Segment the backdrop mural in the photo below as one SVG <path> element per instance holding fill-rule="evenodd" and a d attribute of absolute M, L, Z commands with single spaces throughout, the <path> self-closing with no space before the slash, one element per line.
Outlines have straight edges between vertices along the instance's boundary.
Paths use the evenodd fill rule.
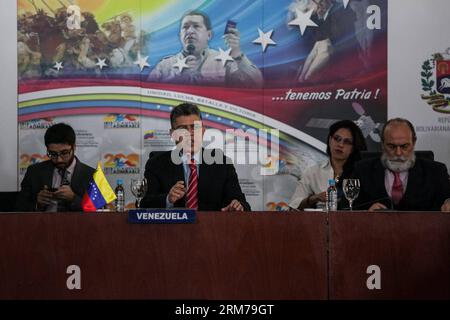
<path fill-rule="evenodd" d="M 173 148 L 168 130 L 170 126 L 168 117 L 172 107 L 184 100 L 199 104 L 207 130 L 205 141 L 206 147 L 221 147 L 233 157 L 243 190 L 254 210 L 284 210 L 304 169 L 313 163 L 325 159 L 326 137 L 329 125 L 339 119 L 353 119 L 362 129 L 371 150 L 375 149 L 380 140 L 379 133 L 387 113 L 387 3 L 379 0 L 279 0 L 233 1 L 213 0 L 171 1 L 109 0 L 85 1 L 51 0 L 18 0 L 18 64 L 19 174 L 21 178 L 29 165 L 46 159 L 43 137 L 46 128 L 55 122 L 68 122 L 77 131 L 77 157 L 94 167 L 99 159 L 113 188 L 118 178 L 125 180 L 128 206 L 134 205 L 129 185 L 132 178 L 142 176 L 149 152 Z M 190 10 L 199 11 L 194 15 L 183 16 Z"/>

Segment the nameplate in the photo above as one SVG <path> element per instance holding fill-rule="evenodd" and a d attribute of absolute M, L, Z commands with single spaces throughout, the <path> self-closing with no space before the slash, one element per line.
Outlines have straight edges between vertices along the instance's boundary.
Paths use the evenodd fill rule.
<path fill-rule="evenodd" d="M 128 222 L 138 224 L 156 224 L 179 223 L 195 223 L 195 219 L 196 211 L 192 209 L 132 209 L 128 211 Z"/>

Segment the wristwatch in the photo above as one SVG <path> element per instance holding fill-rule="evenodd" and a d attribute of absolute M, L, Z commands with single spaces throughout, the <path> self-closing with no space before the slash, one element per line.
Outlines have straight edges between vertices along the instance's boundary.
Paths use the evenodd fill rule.
<path fill-rule="evenodd" d="M 238 62 L 241 61 L 244 55 L 244 53 L 241 53 L 240 55 L 234 58 L 233 59 Z"/>

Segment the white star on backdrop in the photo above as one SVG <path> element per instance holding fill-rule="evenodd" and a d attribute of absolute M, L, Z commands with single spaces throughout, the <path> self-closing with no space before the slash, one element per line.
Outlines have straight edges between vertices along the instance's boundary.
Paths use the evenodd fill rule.
<path fill-rule="evenodd" d="M 173 64 L 173 68 L 178 68 L 181 74 L 184 68 L 189 68 L 189 67 L 186 63 L 187 57 L 184 58 L 183 59 L 179 58 L 177 59 L 176 63 Z"/>
<path fill-rule="evenodd" d="M 311 16 L 314 10 L 313 8 L 305 13 L 297 9 L 295 9 L 297 17 L 293 20 L 288 23 L 288 25 L 295 25 L 299 26 L 301 33 L 302 37 L 308 25 L 309 26 L 314 27 L 318 27 L 318 26 L 315 22 L 311 20 Z"/>
<path fill-rule="evenodd" d="M 97 62 L 96 65 L 99 66 L 100 70 L 104 67 L 108 66 L 105 61 L 107 60 L 105 59 L 103 59 L 97 58 Z"/>
<path fill-rule="evenodd" d="M 150 66 L 148 62 L 147 63 L 148 56 L 142 57 L 140 53 L 141 52 L 138 52 L 138 56 L 136 61 L 133 63 L 139 66 L 141 71 L 147 66 L 148 67 Z"/>
<path fill-rule="evenodd" d="M 226 62 L 229 61 L 234 61 L 232 57 L 230 56 L 231 48 L 226 51 L 223 51 L 220 47 L 219 49 L 219 54 L 220 55 L 216 56 L 215 60 L 221 60 L 222 62 L 223 67 L 225 67 Z"/>
<path fill-rule="evenodd" d="M 265 52 L 267 48 L 268 45 L 276 45 L 276 42 L 275 42 L 271 39 L 273 31 L 273 29 L 265 33 L 259 28 L 258 29 L 259 37 L 253 41 L 254 42 L 252 43 L 261 44 L 262 48 L 262 51 Z"/>
<path fill-rule="evenodd" d="M 54 66 L 52 67 L 55 68 L 58 72 L 59 70 L 64 68 L 62 64 L 62 62 L 56 62 Z"/>
<path fill-rule="evenodd" d="M 345 7 L 346 9 L 350 0 L 343 0 L 344 9 Z"/>

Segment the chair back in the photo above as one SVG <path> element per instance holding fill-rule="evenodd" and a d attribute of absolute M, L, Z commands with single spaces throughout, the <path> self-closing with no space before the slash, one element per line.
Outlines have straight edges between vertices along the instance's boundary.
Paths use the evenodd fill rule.
<path fill-rule="evenodd" d="M 417 150 L 419 151 L 415 151 L 416 157 L 419 158 L 423 159 L 434 160 L 434 155 L 433 151 L 429 150 Z M 381 156 L 381 152 L 377 151 L 362 151 L 361 154 L 361 158 L 362 160 L 366 159 L 375 158 L 380 158 Z"/>

